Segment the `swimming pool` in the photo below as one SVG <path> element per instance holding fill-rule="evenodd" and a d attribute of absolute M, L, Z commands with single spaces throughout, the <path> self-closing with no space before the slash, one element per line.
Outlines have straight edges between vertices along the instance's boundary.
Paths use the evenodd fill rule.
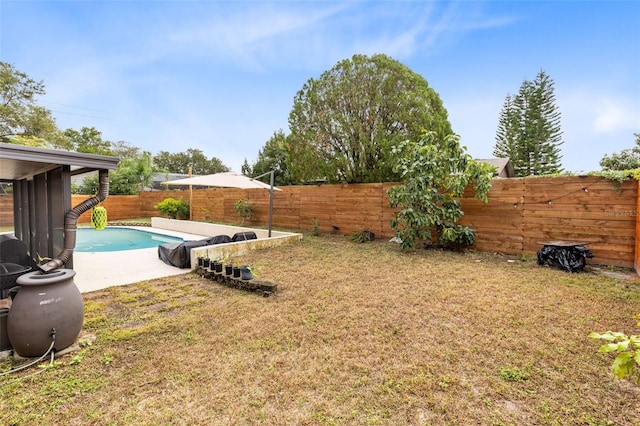
<path fill-rule="evenodd" d="M 78 228 L 77 231 L 75 252 L 103 252 L 133 250 L 156 247 L 161 244 L 176 242 L 184 242 L 182 238 L 152 232 L 129 228 L 108 227 L 103 230 L 98 231 L 92 228 Z"/>

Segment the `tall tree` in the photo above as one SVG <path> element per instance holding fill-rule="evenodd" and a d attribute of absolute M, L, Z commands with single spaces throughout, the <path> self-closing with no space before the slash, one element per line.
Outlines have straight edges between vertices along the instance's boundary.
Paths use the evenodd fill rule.
<path fill-rule="evenodd" d="M 102 139 L 102 134 L 94 127 L 82 127 L 80 131 L 75 130 L 70 128 L 65 130 L 63 134 L 67 141 L 68 149 L 77 152 L 104 155 L 113 155 L 111 147 L 111 142 Z"/>
<path fill-rule="evenodd" d="M 0 62 L 0 142 L 10 142 L 23 144 L 45 146 L 45 141 L 53 137 L 58 130 L 49 110 L 36 104 L 36 97 L 45 94 L 44 82 L 34 80 L 24 73 L 16 69 L 10 63 Z"/>
<path fill-rule="evenodd" d="M 147 152 L 143 152 L 139 147 L 134 146 L 129 143 L 125 141 L 119 141 L 117 142 L 112 142 L 110 145 L 111 155 L 115 156 L 121 159 L 135 159 L 141 156 Z"/>
<path fill-rule="evenodd" d="M 79 152 L 115 156 L 120 159 L 117 169 L 109 172 L 109 193 L 113 195 L 131 195 L 136 194 L 145 188 L 151 186 L 153 173 L 157 171 L 153 163 L 153 158 L 150 152 L 141 150 L 125 141 L 121 141 L 114 143 L 102 139 L 101 132 L 94 128 L 83 127 L 80 131 L 68 128 L 63 134 L 66 141 L 67 148 Z M 92 194 L 96 193 L 98 188 L 98 173 L 92 173 L 84 178 L 79 186 L 71 188 L 75 193 Z"/>
<path fill-rule="evenodd" d="M 605 155 L 603 157 L 600 161 L 600 165 L 603 170 L 630 170 L 640 168 L 640 133 L 634 133 L 635 139 L 635 146 L 632 148 L 623 150 L 619 153 L 614 152 L 611 156 Z"/>
<path fill-rule="evenodd" d="M 451 127 L 441 100 L 424 78 L 399 62 L 385 55 L 378 54 L 371 56 L 357 55 L 339 62 L 332 69 L 322 73 L 319 79 L 309 79 L 295 96 L 293 107 L 289 117 L 290 134 L 287 140 L 288 164 L 293 178 L 299 181 L 313 181 L 324 176 L 330 182 L 377 182 L 398 180 L 398 174 L 393 171 L 394 159 L 390 150 L 402 140 L 419 138 L 421 130 L 425 129 L 443 136 L 451 133 Z"/>
<path fill-rule="evenodd" d="M 546 175 L 562 172 L 561 164 L 560 145 L 562 144 L 561 115 L 557 106 L 554 91 L 554 82 L 542 69 L 533 81 L 524 80 L 516 96 L 507 95 L 500 114 L 493 154 L 499 157 L 507 157 L 511 159 L 516 176 Z"/>
<path fill-rule="evenodd" d="M 221 160 L 215 157 L 208 159 L 201 150 L 189 148 L 186 151 L 178 153 L 170 153 L 166 151 L 161 151 L 156 154 L 153 159 L 156 167 L 160 170 L 171 173 L 186 173 L 191 165 L 193 174 L 200 175 L 212 174 L 222 172 L 226 172 L 230 170 L 227 166 L 223 164 Z"/>
<path fill-rule="evenodd" d="M 115 194 L 121 194 L 130 195 L 137 194 L 145 188 L 151 186 L 151 182 L 154 171 L 152 157 L 148 151 L 145 151 L 136 157 L 122 158 L 116 171 L 110 174 L 110 193 Z"/>
<path fill-rule="evenodd" d="M 288 168 L 288 153 L 286 149 L 286 145 L 287 137 L 281 128 L 266 142 L 264 147 L 259 152 L 257 160 L 251 167 L 246 160 L 242 167 L 242 173 L 252 177 L 259 176 L 274 170 L 274 180 L 276 186 L 291 185 L 295 183 Z"/>
<path fill-rule="evenodd" d="M 153 174 L 155 170 L 153 166 L 152 156 L 148 151 L 144 151 L 135 155 L 120 157 L 120 161 L 117 169 L 109 172 L 109 194 L 114 195 L 132 195 L 137 194 L 145 188 L 151 186 Z M 97 173 L 91 173 L 83 179 L 81 184 L 76 187 L 71 186 L 74 193 L 89 194 L 93 194 L 97 193 L 99 184 Z"/>
<path fill-rule="evenodd" d="M 494 154 L 503 157 L 510 158 L 513 164 L 520 163 L 524 160 L 519 149 L 520 121 L 520 112 L 514 104 L 515 96 L 507 95 L 501 111 L 496 139 L 496 146 L 494 150 Z"/>

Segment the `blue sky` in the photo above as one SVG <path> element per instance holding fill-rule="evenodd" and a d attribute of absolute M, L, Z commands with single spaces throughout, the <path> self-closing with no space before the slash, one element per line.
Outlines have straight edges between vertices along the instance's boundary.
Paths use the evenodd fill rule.
<path fill-rule="evenodd" d="M 562 166 L 572 172 L 598 170 L 601 156 L 634 146 L 633 132 L 640 132 L 640 1 L 346 1 L 23 1 L 1 0 L 0 5 L 0 59 L 44 83 L 48 93 L 38 102 L 52 111 L 59 128 L 96 127 L 107 141 L 125 141 L 155 154 L 159 151 L 179 152 L 194 147 L 239 172 L 245 158 L 252 163 L 267 140 L 280 128 L 288 134 L 288 116 L 296 93 L 309 78 L 317 78 L 341 60 L 356 54 L 385 53 L 423 76 L 441 96 L 454 130 L 474 158 L 491 158 L 500 110 L 507 94 L 516 93 L 524 79 L 532 80 L 541 68 L 555 81 L 556 103 L 562 115 Z"/>

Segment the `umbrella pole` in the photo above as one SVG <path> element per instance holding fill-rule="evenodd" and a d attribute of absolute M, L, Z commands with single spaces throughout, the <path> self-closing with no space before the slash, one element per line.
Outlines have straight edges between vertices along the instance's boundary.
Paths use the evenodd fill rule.
<path fill-rule="evenodd" d="M 273 199 L 274 197 L 274 170 L 270 171 L 270 187 L 269 191 L 270 195 L 269 213 L 268 224 L 268 237 L 271 238 L 272 224 Z"/>
<path fill-rule="evenodd" d="M 192 218 L 192 214 L 193 196 L 193 192 L 192 185 L 189 185 L 189 219 L 191 222 Z M 188 165 L 188 176 L 192 178 L 192 165 Z"/>
<path fill-rule="evenodd" d="M 259 176 L 251 178 L 251 180 L 256 180 L 268 174 L 270 175 L 270 186 L 269 190 L 270 198 L 269 206 L 268 227 L 268 237 L 271 238 L 272 224 L 273 201 L 274 193 L 274 170 L 270 171 Z"/>

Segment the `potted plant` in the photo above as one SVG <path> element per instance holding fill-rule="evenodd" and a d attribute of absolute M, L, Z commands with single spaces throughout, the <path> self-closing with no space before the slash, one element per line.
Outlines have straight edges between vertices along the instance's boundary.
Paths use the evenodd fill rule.
<path fill-rule="evenodd" d="M 219 259 L 214 259 L 211 263 L 210 268 L 213 272 L 218 273 L 222 271 L 222 264 Z"/>
<path fill-rule="evenodd" d="M 198 267 L 203 267 L 204 263 L 203 251 L 196 251 L 197 263 L 198 261 Z"/>
<path fill-rule="evenodd" d="M 244 265 L 240 267 L 240 276 L 243 281 L 247 281 L 252 279 L 255 277 L 255 273 L 253 272 L 253 268 L 247 265 Z"/>
<path fill-rule="evenodd" d="M 236 279 L 240 279 L 241 277 L 241 267 L 239 266 L 234 266 L 233 269 L 233 278 Z"/>

